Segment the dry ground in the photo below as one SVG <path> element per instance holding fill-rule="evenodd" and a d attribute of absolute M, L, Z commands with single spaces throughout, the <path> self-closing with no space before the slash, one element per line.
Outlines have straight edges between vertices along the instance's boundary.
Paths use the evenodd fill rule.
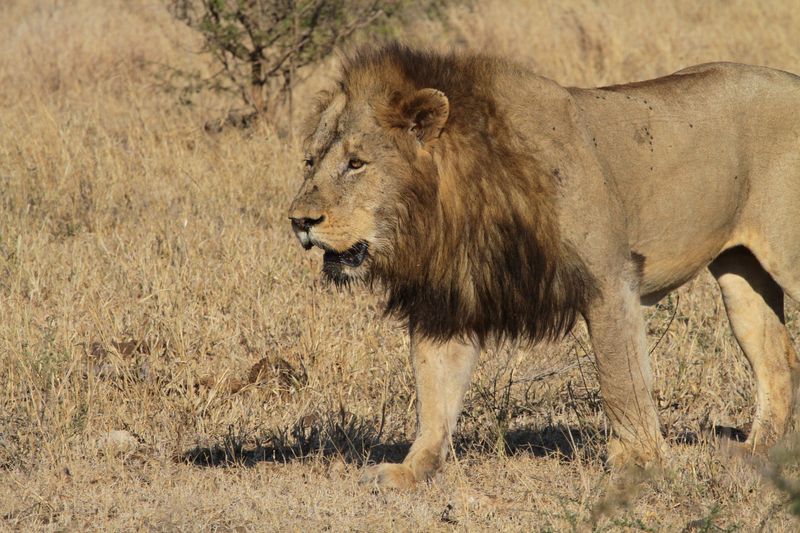
<path fill-rule="evenodd" d="M 661 416 L 675 454 L 664 475 L 612 485 L 601 463 L 605 429 L 583 327 L 561 344 L 526 349 L 508 345 L 484 355 L 455 444 L 457 457 L 434 482 L 409 493 L 373 493 L 356 483 L 363 462 L 401 456 L 413 434 L 413 388 L 402 325 L 382 318 L 380 298 L 359 289 L 342 293 L 319 284 L 319 253 L 302 253 L 286 225 L 285 212 L 299 178 L 299 150 L 265 129 L 205 134 L 201 124 L 221 109 L 211 96 L 185 107 L 153 84 L 153 63 L 202 66 L 193 37 L 174 25 L 157 0 L 6 0 L 0 4 L 0 277 L 0 529 L 248 531 L 265 530 L 507 530 L 788 531 L 799 527 L 760 464 L 724 458 L 714 451 L 715 433 L 747 428 L 754 407 L 751 374 L 729 332 L 717 291 L 705 274 L 648 313 Z M 800 10 L 796 1 L 639 3 L 572 0 L 565 2 L 478 2 L 475 8 L 451 8 L 448 29 L 421 20 L 406 33 L 413 42 L 489 50 L 513 55 L 563 83 L 591 85 L 646 78 L 706 60 L 738 60 L 800 71 Z M 297 92 L 300 100 L 327 80 L 317 73 Z M 789 306 L 791 331 L 797 336 L 797 306 Z"/>

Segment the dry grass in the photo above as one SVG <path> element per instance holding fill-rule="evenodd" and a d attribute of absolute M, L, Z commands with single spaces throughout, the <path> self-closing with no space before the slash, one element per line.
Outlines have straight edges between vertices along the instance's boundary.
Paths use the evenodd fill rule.
<path fill-rule="evenodd" d="M 208 96 L 194 107 L 182 107 L 152 84 L 151 62 L 200 67 L 204 59 L 190 53 L 193 38 L 171 22 L 157 0 L 37 0 L 0 4 L 0 175 L 0 529 L 319 530 L 499 529 L 504 530 L 794 530 L 797 525 L 759 465 L 720 458 L 705 437 L 717 426 L 745 428 L 753 413 L 751 374 L 730 335 L 717 291 L 705 274 L 650 313 L 659 403 L 675 456 L 665 475 L 611 487 L 600 457 L 606 433 L 583 330 L 560 344 L 527 350 L 507 345 L 484 355 L 456 443 L 457 457 L 434 482 L 411 493 L 373 493 L 356 484 L 363 461 L 400 457 L 413 434 L 413 387 L 402 326 L 382 318 L 380 298 L 359 289 L 343 294 L 318 283 L 319 253 L 302 254 L 287 226 L 284 213 L 299 180 L 297 148 L 264 130 L 206 135 L 201 126 L 222 104 Z M 481 2 L 477 8 L 452 8 L 446 36 L 432 39 L 434 23 L 420 21 L 409 32 L 416 42 L 490 50 L 513 55 L 562 82 L 588 85 L 645 78 L 706 60 L 741 60 L 800 72 L 800 10 L 784 2 L 680 2 L 656 4 L 575 0 L 568 2 Z M 317 73 L 300 93 L 305 94 L 326 81 Z M 797 307 L 788 314 L 796 336 Z"/>

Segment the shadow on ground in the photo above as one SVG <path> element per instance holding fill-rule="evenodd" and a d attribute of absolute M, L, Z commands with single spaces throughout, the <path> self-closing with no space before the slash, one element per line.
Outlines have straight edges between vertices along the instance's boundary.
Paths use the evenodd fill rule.
<path fill-rule="evenodd" d="M 218 443 L 208 446 L 199 445 L 175 456 L 176 461 L 203 467 L 251 466 L 264 462 L 284 464 L 315 459 L 337 458 L 360 467 L 370 463 L 402 461 L 410 446 L 408 442 L 384 442 L 383 431 L 372 422 L 358 417 L 352 413 L 342 412 L 322 419 L 304 420 L 292 427 L 277 431 L 266 432 L 261 439 L 248 438 L 244 432 L 235 433 L 232 429 Z M 556 457 L 565 462 L 601 459 L 605 451 L 606 436 L 601 429 L 590 426 L 581 427 L 561 425 L 552 425 L 534 429 L 518 429 L 507 432 L 500 438 L 489 439 L 478 432 L 457 435 L 454 445 L 458 455 L 473 453 L 492 454 L 497 452 L 497 445 L 503 445 L 506 456 L 527 454 L 539 457 Z M 697 445 L 711 441 L 722 440 L 741 442 L 746 439 L 746 433 L 736 428 L 716 425 L 697 433 L 686 431 L 670 438 L 677 445 Z"/>
<path fill-rule="evenodd" d="M 196 446 L 178 455 L 176 461 L 203 467 L 253 466 L 261 462 L 288 463 L 323 458 L 337 458 L 358 466 L 373 463 L 402 461 L 410 446 L 409 442 L 382 443 L 379 432 L 373 427 L 362 422 L 351 421 L 346 427 L 339 424 L 325 425 L 292 432 L 294 442 L 288 445 L 286 435 L 266 437 L 263 443 L 249 441 L 229 434 L 218 443 L 210 446 Z M 583 457 L 596 457 L 602 449 L 603 436 L 594 428 L 581 428 L 556 425 L 533 430 L 514 430 L 504 435 L 505 454 L 509 455 L 528 454 L 539 457 L 556 456 L 567 462 L 575 460 L 579 455 Z M 457 438 L 455 444 L 457 454 L 462 455 L 470 452 L 491 453 L 496 452 L 496 447 L 479 436 L 462 435 Z"/>
<path fill-rule="evenodd" d="M 746 441 L 748 433 L 741 429 L 733 427 L 720 425 L 714 425 L 703 429 L 700 433 L 688 431 L 682 432 L 675 437 L 674 442 L 680 445 L 698 445 L 710 442 L 725 441 L 739 442 L 740 443 Z"/>

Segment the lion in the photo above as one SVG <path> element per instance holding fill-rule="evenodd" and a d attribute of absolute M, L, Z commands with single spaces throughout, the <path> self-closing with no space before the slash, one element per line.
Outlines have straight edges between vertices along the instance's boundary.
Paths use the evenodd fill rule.
<path fill-rule="evenodd" d="M 514 338 L 532 342 L 564 336 L 581 316 L 586 321 L 596 359 L 604 411 L 612 429 L 606 449 L 611 469 L 658 464 L 669 450 L 659 427 L 641 305 L 651 305 L 708 267 L 719 284 L 733 333 L 753 369 L 757 387 L 756 414 L 745 447 L 754 451 L 765 450 L 786 432 L 791 420 L 800 371 L 784 318 L 784 294 L 800 299 L 800 78 L 782 71 L 730 63 L 703 64 L 654 80 L 589 89 L 564 87 L 509 60 L 480 54 L 438 53 L 392 44 L 359 51 L 344 62 L 338 87 L 321 97 L 305 141 L 304 180 L 289 210 L 292 228 L 304 248 L 323 248 L 323 274 L 337 284 L 376 282 L 386 290 L 388 311 L 408 322 L 416 383 L 418 426 L 416 438 L 402 464 L 377 464 L 366 469 L 365 479 L 381 486 L 405 488 L 432 477 L 442 466 L 480 350 L 489 341 Z"/>

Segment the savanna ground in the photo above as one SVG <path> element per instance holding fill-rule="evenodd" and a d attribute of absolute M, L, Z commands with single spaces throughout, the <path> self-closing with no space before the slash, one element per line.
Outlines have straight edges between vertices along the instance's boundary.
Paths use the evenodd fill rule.
<path fill-rule="evenodd" d="M 364 462 L 401 458 L 413 435 L 414 390 L 403 325 L 382 317 L 380 297 L 358 288 L 343 293 L 319 283 L 320 253 L 303 253 L 289 230 L 285 212 L 298 183 L 301 155 L 296 143 L 266 127 L 205 133 L 204 121 L 223 112 L 223 101 L 210 94 L 184 106 L 155 82 L 158 64 L 204 68 L 194 37 L 172 20 L 158 0 L 6 0 L 0 4 L 0 271 L 0 529 L 248 531 L 265 530 L 508 530 L 789 531 L 799 527 L 770 472 L 797 480 L 797 468 L 784 459 L 765 463 L 727 458 L 715 450 L 720 434 L 739 438 L 753 415 L 752 373 L 731 336 L 718 291 L 706 273 L 647 313 L 661 417 L 674 454 L 662 475 L 612 481 L 601 462 L 606 432 L 590 351 L 582 325 L 562 343 L 528 348 L 509 345 L 486 352 L 481 361 L 454 444 L 456 456 L 433 482 L 410 492 L 374 492 L 357 483 Z M 444 22 L 419 20 L 403 31 L 410 42 L 442 48 L 477 49 L 511 55 L 564 84 L 597 85 L 647 78 L 707 60 L 737 60 L 800 72 L 800 10 L 797 2 L 559 2 L 489 1 L 447 9 Z M 294 97 L 301 102 L 328 81 L 329 66 L 312 73 Z M 798 337 L 798 306 L 789 304 L 790 330 Z"/>

